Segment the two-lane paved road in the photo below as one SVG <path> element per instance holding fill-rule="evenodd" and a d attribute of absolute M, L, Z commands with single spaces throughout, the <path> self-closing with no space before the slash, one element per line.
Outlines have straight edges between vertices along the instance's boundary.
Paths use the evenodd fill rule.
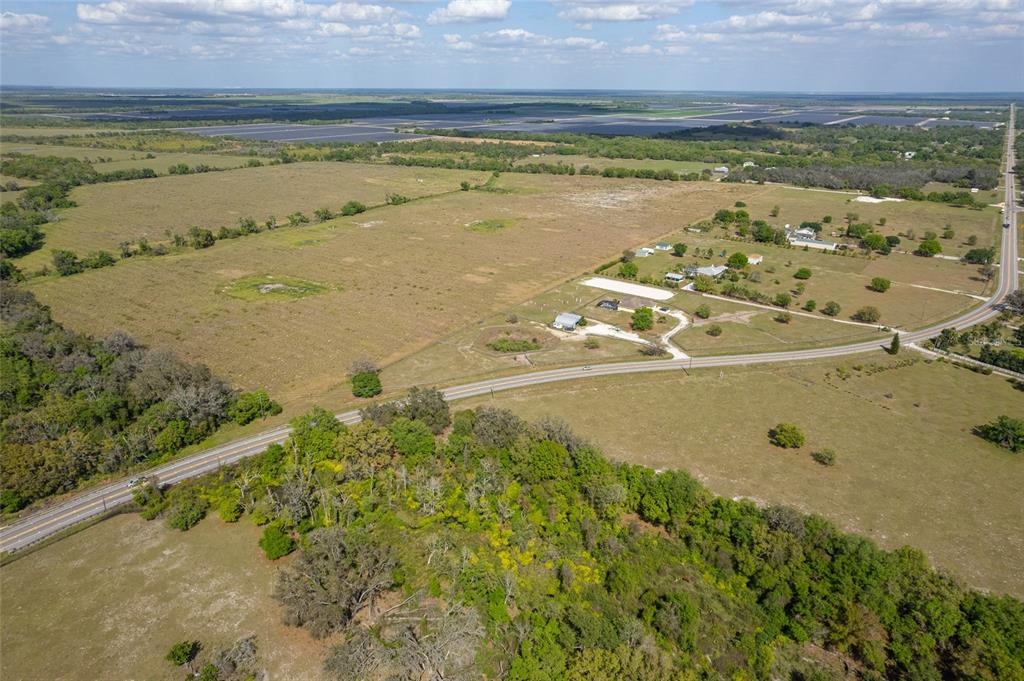
<path fill-rule="evenodd" d="M 868 352 L 880 348 L 877 340 L 857 344 L 796 351 L 653 361 L 625 362 L 531 372 L 504 378 L 491 379 L 444 389 L 445 399 L 454 400 L 546 383 L 592 377 L 633 373 L 813 360 Z M 131 500 L 131 490 L 127 478 L 79 494 L 45 509 L 35 512 L 0 530 L 0 551 L 15 551 Z M 1013 167 L 1014 110 L 1012 104 L 1007 132 L 1004 222 L 1009 227 L 1002 230 L 1000 278 L 993 294 L 985 303 L 953 320 L 924 329 L 899 333 L 904 344 L 921 341 L 937 335 L 945 327 L 964 328 L 986 321 L 999 313 L 998 307 L 1004 298 L 1017 287 L 1017 211 Z M 283 442 L 291 431 L 285 426 L 190 455 L 146 472 L 148 476 L 155 477 L 163 484 L 171 484 L 215 470 L 219 467 L 262 452 L 271 444 Z M 338 414 L 339 419 L 350 425 L 360 421 L 358 410 Z"/>

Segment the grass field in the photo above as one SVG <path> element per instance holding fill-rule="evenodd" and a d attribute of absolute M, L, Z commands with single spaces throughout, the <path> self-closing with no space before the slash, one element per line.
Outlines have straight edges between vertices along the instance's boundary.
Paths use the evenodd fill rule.
<path fill-rule="evenodd" d="M 40 137 L 60 137 L 73 135 L 94 134 L 118 132 L 124 132 L 123 130 L 110 128 L 72 127 L 39 127 L 19 126 L 15 125 L 9 126 L 5 125 L 0 133 L 0 140 L 5 136 Z"/>
<path fill-rule="evenodd" d="M 276 400 L 300 406 L 346 394 L 345 372 L 353 359 L 366 355 L 386 366 L 458 330 L 514 308 L 631 246 L 708 215 L 710 207 L 754 194 L 758 188 L 710 183 L 649 183 L 578 177 L 523 176 L 508 174 L 501 178 L 498 191 L 455 192 L 407 204 L 380 208 L 354 217 L 221 242 L 209 249 L 155 258 L 138 258 L 70 277 L 35 280 L 29 286 L 68 327 L 99 335 L 122 328 L 149 345 L 171 349 L 205 363 L 240 388 L 267 387 Z M 277 192 L 250 188 L 241 194 L 241 184 L 248 174 L 312 191 L 299 180 L 315 178 L 320 189 L 338 193 L 306 202 L 306 210 L 358 196 L 355 184 L 361 179 L 365 193 L 453 187 L 467 174 L 374 166 L 300 164 L 119 184 L 120 195 L 76 196 L 80 203 L 58 227 L 62 235 L 81 234 L 70 229 L 78 211 L 91 213 L 88 224 L 122 230 L 132 221 L 114 216 L 113 200 L 126 216 L 140 214 L 148 185 L 173 189 L 178 203 L 165 196 L 159 213 L 181 225 L 197 221 L 197 215 L 286 213 L 257 201 L 278 201 Z M 268 275 L 304 279 L 333 289 L 314 296 L 276 302 L 243 300 L 223 294 L 224 288 L 243 278 Z M 478 220 L 511 220 L 514 226 L 483 234 L 466 228 Z M 213 204 L 220 179 L 237 183 L 238 191 Z M 459 373 L 457 356 L 437 369 L 444 379 Z M 101 209 L 110 221 L 97 217 Z"/>
<path fill-rule="evenodd" d="M 876 230 L 885 235 L 896 235 L 913 230 L 917 241 L 905 239 L 897 248 L 912 251 L 928 230 L 941 234 L 948 223 L 955 230 L 955 238 L 940 240 L 945 255 L 962 256 L 969 248 L 998 246 L 999 240 L 1000 213 L 998 208 L 989 207 L 979 210 L 951 207 L 944 204 L 926 201 L 890 201 L 879 203 L 865 203 L 854 201 L 856 197 L 846 193 L 815 189 L 803 189 L 774 185 L 770 189 L 748 202 L 747 210 L 752 219 L 762 219 L 779 226 L 788 223 L 795 226 L 804 221 L 820 221 L 823 216 L 832 215 L 834 222 L 822 231 L 823 238 L 830 238 L 829 233 L 845 231 L 844 217 L 849 211 L 859 216 L 855 222 L 864 222 L 874 225 Z M 978 238 L 977 246 L 966 245 L 966 240 L 971 234 Z M 770 217 L 771 209 L 777 205 L 781 208 L 778 217 Z M 878 225 L 879 219 L 886 218 L 885 226 Z"/>
<path fill-rule="evenodd" d="M 458 189 L 460 180 L 481 180 L 481 173 L 431 169 L 410 169 L 388 166 L 330 163 L 296 163 L 126 182 L 108 183 L 78 187 L 71 194 L 79 206 L 60 212 L 61 221 L 45 226 L 46 240 L 43 248 L 22 258 L 18 265 L 30 270 L 49 263 L 51 249 L 69 249 L 83 254 L 98 249 L 116 250 L 120 242 L 145 237 L 153 241 L 167 241 L 165 230 L 183 233 L 194 224 L 216 230 L 220 226 L 234 226 L 241 217 L 251 216 L 261 222 L 270 214 L 283 224 L 287 215 L 301 210 L 311 219 L 316 208 L 329 207 L 336 211 L 348 200 L 358 200 L 368 205 L 383 204 L 387 193 L 399 193 L 412 198 Z"/>
<path fill-rule="evenodd" d="M 152 153 L 127 150 L 40 144 L 12 143 L 3 143 L 0 148 L 3 154 L 16 153 L 41 156 L 56 156 L 64 158 L 74 158 L 90 162 L 98 172 L 111 172 L 120 170 L 149 168 L 162 175 L 167 174 L 171 166 L 183 163 L 191 167 L 205 165 L 216 168 L 237 168 L 245 165 L 248 160 L 245 156 L 218 154 L 190 153 Z"/>
<path fill-rule="evenodd" d="M 537 157 L 529 157 L 519 162 L 523 164 L 530 163 L 542 163 L 572 165 L 578 169 L 586 164 L 592 168 L 601 169 L 608 167 L 634 168 L 641 169 L 645 168 L 655 170 L 666 169 L 681 173 L 701 172 L 704 168 L 711 169 L 715 164 L 711 163 L 650 159 L 614 159 L 581 155 L 544 154 Z"/>
<path fill-rule="evenodd" d="M 244 519 L 228 529 L 219 519 L 209 518 L 185 533 L 167 528 L 161 521 L 146 522 L 136 515 L 122 515 L 103 522 L 0 568 L 0 588 L 3 594 L 0 624 L 4 633 L 2 667 L 5 679 L 182 679 L 185 673 L 163 659 L 172 644 L 182 640 L 199 639 L 206 649 L 206 658 L 243 636 L 257 634 L 259 652 L 271 678 L 319 679 L 323 647 L 301 630 L 282 625 L 280 611 L 271 595 L 278 565 L 267 561 L 256 544 L 261 530 Z"/>
<path fill-rule="evenodd" d="M 1022 413 L 1024 397 L 1004 380 L 939 363 L 923 363 L 871 373 L 870 365 L 892 366 L 898 359 L 879 352 L 833 362 L 595 379 L 541 386 L 461 403 L 507 407 L 530 419 L 545 415 L 561 417 L 614 458 L 657 467 L 689 470 L 718 494 L 792 506 L 826 516 L 845 529 L 867 535 L 889 548 L 907 544 L 923 549 L 937 566 L 953 571 L 973 586 L 1024 597 L 1024 538 L 1019 531 L 1024 515 L 1019 491 L 1024 481 L 1024 460 L 970 434 L 970 429 L 1003 413 Z M 767 431 L 780 421 L 796 422 L 807 433 L 808 445 L 798 450 L 780 450 L 768 444 Z M 838 462 L 830 468 L 814 463 L 809 453 L 824 446 L 837 450 Z M 837 376 L 840 365 L 851 371 L 846 381 Z"/>
<path fill-rule="evenodd" d="M 977 268 L 949 260 L 920 257 L 895 253 L 870 259 L 861 257 L 830 255 L 824 252 L 764 244 L 732 241 L 716 237 L 714 231 L 700 235 L 683 231 L 668 240 L 686 243 L 692 249 L 681 259 L 660 251 L 652 256 L 636 259 L 640 275 L 662 279 L 665 272 L 687 265 L 723 264 L 728 254 L 738 251 L 763 256 L 764 262 L 749 269 L 761 273 L 761 281 L 740 280 L 741 284 L 772 296 L 787 291 L 793 298 L 792 309 L 799 309 L 809 300 L 815 300 L 819 312 L 826 301 L 837 301 L 842 307 L 840 318 L 846 319 L 861 307 L 871 305 L 881 310 L 881 324 L 911 328 L 938 322 L 979 303 L 975 296 L 987 295 L 989 286 L 977 275 Z M 795 294 L 798 281 L 792 275 L 803 266 L 812 270 L 812 278 L 803 281 L 807 288 L 801 296 Z M 892 288 L 882 295 L 866 287 L 875 276 L 892 281 Z M 714 249 L 716 255 L 710 259 L 693 256 L 693 248 Z"/>

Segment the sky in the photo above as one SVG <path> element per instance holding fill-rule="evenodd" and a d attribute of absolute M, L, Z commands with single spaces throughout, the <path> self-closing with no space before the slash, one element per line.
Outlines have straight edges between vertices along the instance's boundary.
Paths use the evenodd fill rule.
<path fill-rule="evenodd" d="M 5 85 L 88 86 L 92 87 L 590 89 L 791 91 L 808 92 L 933 92 L 1024 91 L 1024 0 L 495 0 L 350 0 L 107 0 L 83 2 L 3 0 L 0 15 L 0 82 Z"/>

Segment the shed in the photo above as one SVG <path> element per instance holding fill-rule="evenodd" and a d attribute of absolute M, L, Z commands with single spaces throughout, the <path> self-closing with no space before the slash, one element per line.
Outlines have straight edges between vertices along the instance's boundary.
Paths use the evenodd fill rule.
<path fill-rule="evenodd" d="M 748 265 L 760 265 L 763 261 L 763 256 L 759 254 L 752 254 L 748 256 Z"/>
<path fill-rule="evenodd" d="M 583 318 L 579 315 L 572 313 L 563 312 L 558 314 L 553 322 L 553 326 L 564 331 L 574 331 L 577 325 Z"/>
<path fill-rule="evenodd" d="M 653 255 L 656 252 L 652 249 L 647 247 L 643 247 L 635 250 L 635 257 L 647 257 Z"/>
<path fill-rule="evenodd" d="M 670 272 L 665 274 L 665 280 L 673 282 L 681 282 L 685 279 L 685 275 L 675 272 Z"/>
<path fill-rule="evenodd" d="M 655 249 L 661 251 L 668 251 L 672 249 L 672 245 L 666 242 L 659 242 L 655 244 Z"/>

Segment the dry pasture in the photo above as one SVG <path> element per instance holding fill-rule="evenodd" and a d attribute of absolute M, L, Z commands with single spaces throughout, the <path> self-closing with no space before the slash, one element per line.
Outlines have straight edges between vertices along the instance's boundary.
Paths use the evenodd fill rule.
<path fill-rule="evenodd" d="M 149 345 L 172 349 L 191 359 L 202 361 L 240 388 L 267 387 L 276 399 L 299 408 L 344 387 L 346 370 L 353 359 L 366 356 L 387 365 L 461 328 L 513 307 L 629 248 L 707 215 L 716 205 L 749 196 L 754 188 L 706 183 L 660 183 L 596 178 L 505 175 L 498 184 L 501 191 L 460 191 L 301 228 L 287 228 L 217 244 L 209 249 L 156 258 L 133 258 L 109 268 L 31 282 L 30 287 L 70 328 L 100 335 L 122 328 Z M 226 285 L 241 278 L 260 275 L 293 277 L 321 283 L 331 290 L 320 295 L 289 301 L 240 300 L 221 293 Z M 373 166 L 366 173 L 387 172 L 379 191 L 392 190 L 427 174 L 443 186 L 457 186 L 458 175 L 428 174 L 420 170 Z M 241 175 L 266 170 L 332 175 L 334 165 L 233 171 Z M 508 219 L 510 226 L 486 234 L 469 229 L 476 220 Z M 167 178 L 194 181 L 203 197 L 217 192 L 205 183 L 233 173 L 220 173 L 207 177 Z M 248 191 L 249 207 L 240 202 L 215 207 L 222 212 L 233 206 L 252 214 L 251 202 L 261 194 Z M 446 376 L 461 374 L 457 357 L 455 367 L 440 367 Z M 358 167 L 338 164 L 341 171 L 350 172 Z"/>

